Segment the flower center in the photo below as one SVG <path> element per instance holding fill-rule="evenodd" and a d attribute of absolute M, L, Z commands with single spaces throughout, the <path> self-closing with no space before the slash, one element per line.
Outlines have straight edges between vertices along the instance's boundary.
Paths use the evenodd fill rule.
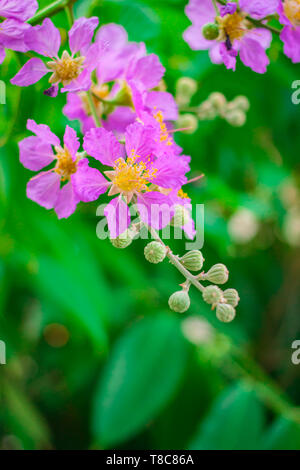
<path fill-rule="evenodd" d="M 71 175 L 75 173 L 77 169 L 77 160 L 74 161 L 69 151 L 66 147 L 63 148 L 59 146 L 60 147 L 55 147 L 57 162 L 54 171 L 60 175 L 62 181 L 69 180 Z"/>
<path fill-rule="evenodd" d="M 93 84 L 91 89 L 92 93 L 92 99 L 94 103 L 95 108 L 99 111 L 99 115 L 101 115 L 103 110 L 106 104 L 101 102 L 101 100 L 103 100 L 108 96 L 110 92 L 109 87 L 107 84 L 99 85 L 95 85 Z M 79 95 L 82 101 L 82 104 L 85 112 L 88 116 L 92 115 L 90 104 L 88 100 L 87 95 L 85 92 L 80 92 Z"/>
<path fill-rule="evenodd" d="M 71 81 L 75 79 L 79 76 L 83 69 L 82 65 L 86 57 L 79 57 L 75 58 L 69 55 L 68 51 L 64 51 L 62 55 L 61 59 L 57 59 L 54 61 L 48 62 L 47 65 L 53 72 L 49 80 L 50 83 L 57 83 L 62 82 L 64 86 L 68 85 Z"/>
<path fill-rule="evenodd" d="M 284 0 L 283 5 L 285 15 L 290 21 L 294 26 L 300 26 L 300 0 Z"/>
<path fill-rule="evenodd" d="M 122 158 L 116 159 L 114 170 L 112 177 L 113 184 L 119 188 L 120 192 L 140 192 L 144 190 L 147 191 L 147 185 L 155 178 L 157 170 L 156 169 L 148 170 L 144 162 L 140 162 L 136 163 L 137 155 L 136 157 L 132 151 L 132 156 L 127 158 L 126 161 Z"/>
<path fill-rule="evenodd" d="M 217 17 L 216 20 L 220 27 L 220 35 L 219 40 L 223 41 L 229 37 L 231 44 L 235 40 L 243 37 L 247 29 L 247 24 L 245 20 L 244 16 L 237 12 L 232 14 L 228 14 L 223 17 Z"/>

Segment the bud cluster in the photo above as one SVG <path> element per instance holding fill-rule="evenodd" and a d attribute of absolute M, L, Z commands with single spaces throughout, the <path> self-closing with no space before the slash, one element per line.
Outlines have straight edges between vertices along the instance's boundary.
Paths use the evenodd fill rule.
<path fill-rule="evenodd" d="M 234 127 L 242 127 L 245 123 L 247 118 L 246 114 L 250 107 L 249 101 L 246 97 L 241 95 L 236 97 L 233 101 L 228 102 L 224 95 L 218 92 L 213 92 L 208 98 L 208 99 L 201 104 L 198 109 L 198 118 L 201 120 L 212 120 L 218 117 L 225 119 L 228 123 Z"/>

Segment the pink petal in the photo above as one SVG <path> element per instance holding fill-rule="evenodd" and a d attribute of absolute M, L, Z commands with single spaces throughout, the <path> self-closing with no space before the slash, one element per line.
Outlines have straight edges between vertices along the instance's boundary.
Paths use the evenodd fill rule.
<path fill-rule="evenodd" d="M 130 78 L 141 83 L 146 89 L 150 89 L 157 86 L 164 75 L 165 69 L 160 62 L 158 56 L 154 54 L 151 54 L 138 60 L 133 70 Z"/>
<path fill-rule="evenodd" d="M 99 23 L 99 19 L 96 17 L 87 18 L 81 17 L 80 19 L 76 20 L 74 24 L 69 32 L 69 43 L 72 54 L 76 54 L 80 50 L 84 56 L 84 54 L 92 40 L 94 32 L 97 27 Z"/>
<path fill-rule="evenodd" d="M 132 153 L 139 157 L 145 161 L 149 159 L 156 146 L 155 138 L 157 138 L 156 129 L 150 126 L 145 126 L 139 123 L 133 123 L 127 127 L 125 135 L 125 144 L 127 156 L 131 156 Z"/>
<path fill-rule="evenodd" d="M 20 157 L 20 161 L 24 167 L 29 169 L 33 171 L 38 171 L 47 166 L 52 162 L 54 158 L 52 148 L 50 144 L 45 142 L 37 137 L 32 136 L 24 139 L 19 143 Z"/>
<path fill-rule="evenodd" d="M 257 73 L 261 73 L 262 74 L 266 72 L 267 66 L 270 62 L 264 48 L 257 42 L 252 39 L 245 38 L 241 43 L 240 50 L 240 57 L 242 62 L 247 66 Z"/>
<path fill-rule="evenodd" d="M 57 199 L 54 208 L 57 215 L 59 219 L 68 218 L 75 210 L 78 202 L 78 198 L 73 188 L 72 182 L 71 181 L 66 184 L 59 190 Z"/>
<path fill-rule="evenodd" d="M 197 26 L 191 25 L 193 26 L 190 26 L 185 30 L 183 34 L 183 38 L 188 44 L 192 50 L 209 50 L 217 42 L 210 40 L 206 40 L 203 35 L 202 33 L 202 29 Z"/>
<path fill-rule="evenodd" d="M 174 214 L 174 210 L 172 200 L 167 196 L 159 192 L 153 191 L 151 192 L 143 193 L 138 196 L 138 211 L 140 215 L 142 222 L 149 226 L 153 227 L 154 229 L 159 230 L 167 226 L 170 222 Z"/>
<path fill-rule="evenodd" d="M 275 13 L 278 7 L 279 0 L 240 0 L 239 5 L 241 9 L 249 14 L 252 18 L 257 19 L 262 19 L 266 17 Z"/>
<path fill-rule="evenodd" d="M 154 163 L 153 166 L 157 171 L 153 183 L 166 188 L 180 188 L 187 182 L 187 178 L 185 175 L 190 169 L 188 164 L 185 159 L 179 156 L 166 156 L 158 158 Z"/>
<path fill-rule="evenodd" d="M 215 18 L 216 14 L 213 4 L 211 0 L 190 0 L 188 4 L 185 9 L 185 12 L 187 16 L 192 22 L 195 25 L 199 27 L 209 22 L 213 22 Z"/>
<path fill-rule="evenodd" d="M 20 21 L 26 21 L 34 15 L 38 8 L 38 4 L 36 0 L 28 0 L 24 1 L 16 0 L 0 0 L 0 16 L 6 18 L 12 18 L 16 19 Z"/>
<path fill-rule="evenodd" d="M 31 27 L 27 24 L 14 19 L 9 19 L 1 22 L 0 33 L 0 43 L 7 48 L 18 51 L 22 52 L 26 52 L 28 49 L 24 41 L 24 35 L 27 30 Z"/>
<path fill-rule="evenodd" d="M 285 55 L 291 59 L 293 63 L 297 63 L 300 62 L 300 27 L 293 29 L 287 26 L 285 26 L 282 31 L 280 37 L 284 44 L 284 51 Z"/>
<path fill-rule="evenodd" d="M 3 48 L 0 44 L 0 64 L 2 64 L 5 58 L 5 55 L 6 57 L 4 46 Z"/>
<path fill-rule="evenodd" d="M 86 152 L 91 156 L 98 160 L 104 165 L 111 166 L 113 167 L 117 159 L 123 156 L 124 153 L 121 144 L 117 140 L 113 133 L 109 132 L 102 128 L 93 128 L 85 134 L 83 147 Z"/>
<path fill-rule="evenodd" d="M 59 30 L 54 25 L 52 21 L 48 18 L 46 18 L 41 25 L 36 26 L 31 28 L 25 35 L 25 41 L 29 49 L 37 53 L 50 58 L 57 57 L 61 42 L 61 38 Z"/>
<path fill-rule="evenodd" d="M 34 120 L 28 119 L 27 122 L 27 129 L 34 133 L 38 137 L 44 142 L 50 144 L 54 146 L 59 146 L 60 142 L 59 138 L 53 133 L 52 132 L 48 126 L 44 124 L 37 124 Z"/>
<path fill-rule="evenodd" d="M 110 184 L 98 170 L 94 168 L 89 167 L 87 159 L 84 159 L 79 162 L 76 173 L 72 177 L 72 181 L 75 190 L 78 195 L 79 199 L 84 202 L 88 202 L 92 201 L 97 200 L 100 195 L 106 192 Z"/>
<path fill-rule="evenodd" d="M 41 59 L 37 58 L 32 58 L 27 62 L 15 76 L 11 79 L 11 83 L 18 86 L 28 86 L 33 84 L 40 80 L 43 76 L 47 74 L 49 71 Z"/>
<path fill-rule="evenodd" d="M 104 209 L 104 215 L 106 216 L 110 233 L 111 238 L 116 238 L 126 230 L 130 224 L 130 213 L 127 205 L 120 196 L 118 196 L 112 200 Z"/>
<path fill-rule="evenodd" d="M 39 174 L 33 178 L 28 182 L 26 191 L 27 197 L 47 209 L 52 209 L 56 203 L 58 195 L 60 188 L 60 178 L 58 174 L 49 170 L 48 172 L 43 172 Z"/>
<path fill-rule="evenodd" d="M 61 92 L 71 92 L 88 91 L 91 87 L 91 73 L 89 70 L 85 69 L 86 70 L 83 70 L 81 74 L 68 85 L 61 89 Z"/>
<path fill-rule="evenodd" d="M 80 145 L 79 139 L 75 130 L 67 125 L 66 128 L 64 136 L 64 143 L 66 147 L 70 152 L 73 159 L 74 160 L 76 159 L 76 155 Z"/>
<path fill-rule="evenodd" d="M 178 116 L 178 108 L 175 100 L 172 94 L 167 92 L 153 91 L 148 92 L 145 100 L 145 106 L 151 109 L 152 112 L 161 111 L 165 121 L 173 121 L 177 120 Z"/>

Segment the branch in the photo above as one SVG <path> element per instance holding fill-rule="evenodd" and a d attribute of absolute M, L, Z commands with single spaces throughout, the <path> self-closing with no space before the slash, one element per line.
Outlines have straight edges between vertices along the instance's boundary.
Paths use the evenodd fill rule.
<path fill-rule="evenodd" d="M 33 26 L 39 23 L 44 19 L 47 17 L 50 17 L 58 13 L 64 9 L 68 7 L 73 5 L 77 0 L 57 0 L 53 2 L 53 3 L 46 7 L 41 10 L 27 22 Z"/>

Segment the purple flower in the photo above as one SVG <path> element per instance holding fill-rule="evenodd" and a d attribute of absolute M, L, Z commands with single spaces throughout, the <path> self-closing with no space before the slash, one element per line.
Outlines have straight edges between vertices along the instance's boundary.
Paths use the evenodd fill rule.
<path fill-rule="evenodd" d="M 80 145 L 75 131 L 68 126 L 66 128 L 63 148 L 60 144 L 59 138 L 51 132 L 48 126 L 42 124 L 38 124 L 32 120 L 28 120 L 27 125 L 27 129 L 31 130 L 35 135 L 24 139 L 19 143 L 20 155 L 20 160 L 23 165 L 30 170 L 34 171 L 38 171 L 48 167 L 51 163 L 55 162 L 55 166 L 40 173 L 30 179 L 27 185 L 27 197 L 47 209 L 54 208 L 59 218 L 67 218 L 75 211 L 79 198 L 74 189 L 74 174 L 87 164 L 87 159 L 81 159 L 79 154 L 77 153 Z"/>
<path fill-rule="evenodd" d="M 82 18 L 77 20 L 69 32 L 69 43 L 71 54 L 65 49 L 59 58 L 58 54 L 61 44 L 61 36 L 58 28 L 56 28 L 50 19 L 46 18 L 41 25 L 31 28 L 25 35 L 25 42 L 29 49 L 49 59 L 45 64 L 43 60 L 39 58 L 31 58 L 11 81 L 14 84 L 20 86 L 28 86 L 38 81 L 48 73 L 52 73 L 49 81 L 51 85 L 51 89 L 47 94 L 52 96 L 56 96 L 58 91 L 58 84 L 61 82 L 64 88 L 60 91 L 87 91 L 91 86 L 91 73 L 96 68 L 97 62 L 97 58 L 100 53 L 98 45 L 91 43 L 93 37 L 94 31 L 98 25 L 98 18 L 94 17 L 88 19 Z"/>
<path fill-rule="evenodd" d="M 284 0 L 283 2 L 279 2 L 278 10 L 280 22 L 284 27 L 281 33 L 280 37 L 284 44 L 284 53 L 291 59 L 294 64 L 300 62 L 300 2 L 297 0 Z"/>
<path fill-rule="evenodd" d="M 157 229 L 162 228 L 169 224 L 173 214 L 173 198 L 168 195 L 174 189 L 178 190 L 188 181 L 185 175 L 190 169 L 186 158 L 173 154 L 165 155 L 159 155 L 157 145 L 159 135 L 156 128 L 138 123 L 133 123 L 126 129 L 124 146 L 117 140 L 113 133 L 102 128 L 92 129 L 84 136 L 84 148 L 88 155 L 99 161 L 111 170 L 104 172 L 106 179 L 101 172 L 89 166 L 86 160 L 74 175 L 73 179 L 76 191 L 81 200 L 85 202 L 93 201 L 108 190 L 108 196 L 115 196 L 106 207 L 105 211 L 111 236 L 113 238 L 117 237 L 127 229 L 130 223 L 130 215 L 128 205 L 132 201 L 137 203 L 140 217 L 143 222 Z"/>
<path fill-rule="evenodd" d="M 0 0 L 0 18 L 6 18 L 2 23 L 0 22 L 0 63 L 2 63 L 5 57 L 5 48 L 6 48 L 22 52 L 26 52 L 28 49 L 25 44 L 24 39 L 24 34 L 32 27 L 24 22 L 32 17 L 38 8 L 38 4 L 36 0 L 27 0 L 25 5 L 18 0 Z"/>
<path fill-rule="evenodd" d="M 270 45 L 272 38 L 271 32 L 263 28 L 256 28 L 247 18 L 248 15 L 257 20 L 262 19 L 276 12 L 278 4 L 278 0 L 240 0 L 238 4 L 239 8 L 232 1 L 220 9 L 220 16 L 216 17 L 216 13 L 211 0 L 190 0 L 185 11 L 192 24 L 184 33 L 183 37 L 193 50 L 209 50 L 210 57 L 213 63 L 224 63 L 228 69 L 236 70 L 236 58 L 239 52 L 242 63 L 258 73 L 265 73 L 269 60 L 265 51 Z M 204 25 L 215 22 L 219 27 L 219 37 L 215 40 L 208 40 L 203 36 L 202 31 Z"/>

